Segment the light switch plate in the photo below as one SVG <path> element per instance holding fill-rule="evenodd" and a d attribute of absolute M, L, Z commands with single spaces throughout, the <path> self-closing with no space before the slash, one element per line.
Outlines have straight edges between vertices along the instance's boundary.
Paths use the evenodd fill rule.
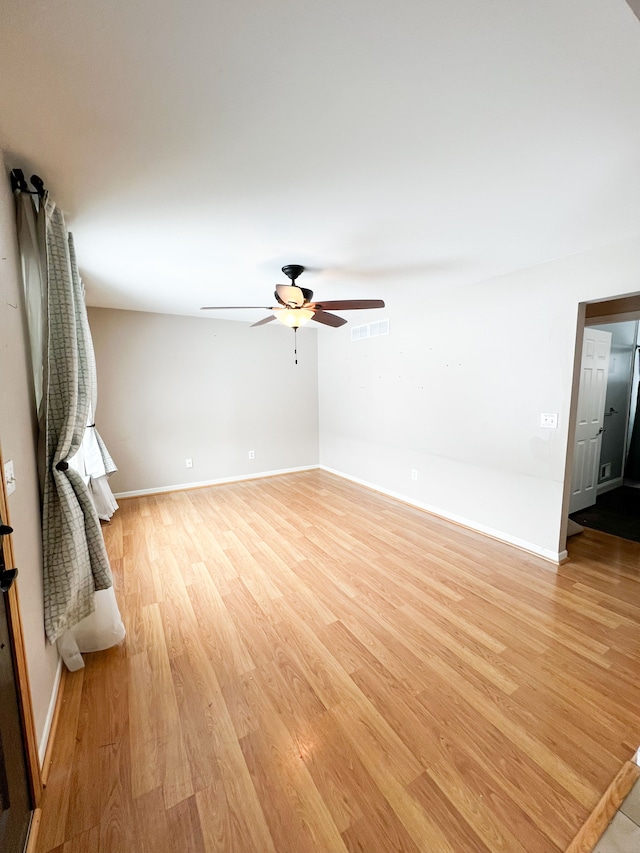
<path fill-rule="evenodd" d="M 16 489 L 16 484 L 14 472 L 13 464 L 12 460 L 8 460 L 4 465 L 4 472 L 7 496 L 8 496 L 14 493 Z"/>
<path fill-rule="evenodd" d="M 558 413 L 542 413 L 540 419 L 540 425 L 542 428 L 557 429 L 558 427 Z"/>

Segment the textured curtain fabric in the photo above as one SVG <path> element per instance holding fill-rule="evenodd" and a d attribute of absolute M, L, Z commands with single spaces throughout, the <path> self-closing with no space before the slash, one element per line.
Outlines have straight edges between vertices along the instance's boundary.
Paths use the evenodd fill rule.
<path fill-rule="evenodd" d="M 89 333 L 87 341 L 87 363 L 89 374 L 90 402 L 87 422 L 80 448 L 70 463 L 84 478 L 99 518 L 108 522 L 118 507 L 108 482 L 109 477 L 117 468 L 102 439 L 95 425 L 95 413 L 97 405 L 97 375 L 93 343 Z M 74 267 L 75 261 L 72 236 L 69 235 Z"/>
<path fill-rule="evenodd" d="M 46 271 L 48 328 L 45 370 L 44 407 L 46 468 L 44 481 L 43 532 L 44 565 L 45 626 L 48 639 L 53 642 L 95 609 L 94 592 L 112 587 L 112 576 L 99 521 L 87 488 L 81 477 L 67 462 L 77 453 L 83 439 L 91 400 L 91 368 L 89 362 L 89 330 L 82 290 L 75 262 L 75 254 L 60 209 L 46 196 L 38 214 L 44 221 L 47 266 Z"/>
<path fill-rule="evenodd" d="M 102 439 L 95 425 L 95 414 L 97 406 L 98 387 L 94 348 L 90 336 L 88 353 L 91 382 L 91 396 L 88 427 L 85 431 L 84 443 L 85 469 L 89 476 L 89 488 L 98 516 L 105 521 L 109 520 L 118 507 L 108 482 L 109 476 L 118 470 Z"/>
<path fill-rule="evenodd" d="M 31 355 L 36 404 L 39 420 L 41 416 L 43 391 L 45 339 L 47 319 L 46 314 L 46 288 L 44 282 L 46 259 L 44 251 L 44 235 L 41 231 L 45 220 L 38 221 L 35 207 L 31 195 L 18 192 L 16 196 L 17 212 L 17 227 L 20 250 Z"/>
<path fill-rule="evenodd" d="M 79 451 L 68 463 L 79 473 L 88 489 L 93 501 L 98 516 L 101 520 L 109 521 L 118 507 L 108 481 L 109 476 L 117 470 L 93 422 L 93 413 L 90 408 L 89 419 Z"/>
<path fill-rule="evenodd" d="M 43 416 L 43 399 L 44 369 L 46 357 L 47 313 L 47 290 L 45 280 L 47 266 L 45 229 L 46 216 L 39 217 L 31 195 L 19 191 L 16 195 L 17 211 L 17 226 L 20 249 L 29 334 L 36 404 L 40 428 L 44 433 Z M 95 414 L 97 403 L 97 378 L 93 346 L 90 333 L 87 337 L 87 355 L 89 376 L 90 404 L 87 424 L 79 450 L 68 462 L 84 478 L 99 518 L 108 522 L 118 507 L 108 482 L 109 477 L 117 468 L 95 426 Z M 44 479 L 43 458 L 39 462 L 40 476 Z M 70 257 L 73 253 L 72 236 L 68 235 L 71 242 Z M 84 299 L 84 290 L 80 281 L 80 288 Z"/>
<path fill-rule="evenodd" d="M 81 653 L 108 648 L 124 639 L 125 632 L 113 590 L 111 572 L 93 498 L 110 514 L 118 507 L 106 481 L 115 466 L 93 424 L 97 395 L 95 360 L 85 306 L 83 286 L 79 278 L 72 237 L 67 232 L 62 213 L 47 196 L 38 203 L 31 194 L 16 191 L 18 239 L 21 253 L 39 428 L 39 466 L 43 499 L 43 540 L 45 628 L 49 641 L 58 641 L 58 649 L 70 670 L 84 666 Z"/>

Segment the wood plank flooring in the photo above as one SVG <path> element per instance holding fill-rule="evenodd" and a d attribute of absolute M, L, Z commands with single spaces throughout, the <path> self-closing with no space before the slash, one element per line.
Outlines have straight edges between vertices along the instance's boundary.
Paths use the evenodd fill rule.
<path fill-rule="evenodd" d="M 552 853 L 565 850 L 620 768 L 640 744 L 640 545 L 588 530 L 570 541 L 570 560 L 560 568 L 322 472 L 314 471 L 212 488 L 126 500 L 105 532 L 128 636 L 122 647 L 86 657 L 86 670 L 68 676 L 38 842 L 39 853 L 391 853 Z"/>

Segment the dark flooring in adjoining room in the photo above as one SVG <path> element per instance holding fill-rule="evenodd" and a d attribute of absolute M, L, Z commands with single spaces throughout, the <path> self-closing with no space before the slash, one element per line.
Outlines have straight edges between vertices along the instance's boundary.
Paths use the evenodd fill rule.
<path fill-rule="evenodd" d="M 569 515 L 571 519 L 582 526 L 597 530 L 640 543 L 640 489 L 627 486 L 622 486 L 616 489 L 598 496 L 596 503 L 592 506 Z"/>

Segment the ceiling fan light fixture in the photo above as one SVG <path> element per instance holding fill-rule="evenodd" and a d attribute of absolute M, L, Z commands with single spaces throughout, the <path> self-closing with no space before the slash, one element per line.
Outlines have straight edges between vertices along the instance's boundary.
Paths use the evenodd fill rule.
<path fill-rule="evenodd" d="M 314 311 L 304 308 L 273 308 L 273 312 L 278 320 L 286 326 L 290 328 L 298 328 L 311 320 L 314 315 Z"/>

